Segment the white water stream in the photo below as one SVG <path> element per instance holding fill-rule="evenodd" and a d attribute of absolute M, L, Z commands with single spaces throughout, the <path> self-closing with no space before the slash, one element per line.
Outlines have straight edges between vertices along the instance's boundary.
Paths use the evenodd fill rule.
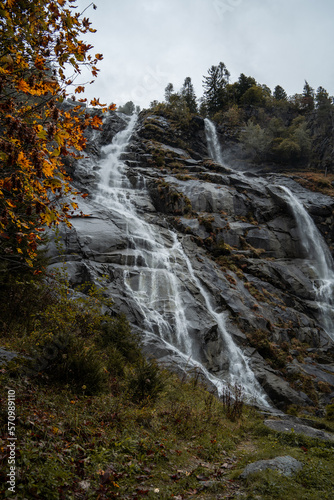
<path fill-rule="evenodd" d="M 292 209 L 297 225 L 299 235 L 307 257 L 311 262 L 311 266 L 316 276 L 314 283 L 314 288 L 319 307 L 322 312 L 323 327 L 330 338 L 334 341 L 334 264 L 333 259 L 327 245 L 312 219 L 302 204 L 294 194 L 286 187 L 281 185 L 280 187 L 285 193 L 288 201 Z"/>
<path fill-rule="evenodd" d="M 223 164 L 223 157 L 221 147 L 218 138 L 217 132 L 214 124 L 206 117 L 204 121 L 205 123 L 205 130 L 208 148 L 208 152 L 212 159 L 221 164 Z"/>
<path fill-rule="evenodd" d="M 142 328 L 147 342 L 159 338 L 169 351 L 173 351 L 186 365 L 202 372 L 206 378 L 214 384 L 220 394 L 228 384 L 240 384 L 247 399 L 267 407 L 269 406 L 264 393 L 248 364 L 247 360 L 226 329 L 224 315 L 215 311 L 208 292 L 204 289 L 196 275 L 189 259 L 184 251 L 176 233 L 145 221 L 144 217 L 136 207 L 136 200 L 148 196 L 144 181 L 134 189 L 126 175 L 126 166 L 120 157 L 128 145 L 136 123 L 136 116 L 133 114 L 126 129 L 116 135 L 111 144 L 102 149 L 105 156 L 100 163 L 100 180 L 95 201 L 112 211 L 123 224 L 122 229 L 128 238 L 127 263 L 124 267 L 124 282 L 129 298 L 135 301 L 137 308 L 145 319 Z M 185 298 L 185 283 L 187 279 L 205 307 L 208 314 L 217 325 L 224 352 L 224 375 L 221 379 L 209 372 L 200 362 L 199 343 L 191 335 L 191 322 L 187 316 L 187 306 Z"/>

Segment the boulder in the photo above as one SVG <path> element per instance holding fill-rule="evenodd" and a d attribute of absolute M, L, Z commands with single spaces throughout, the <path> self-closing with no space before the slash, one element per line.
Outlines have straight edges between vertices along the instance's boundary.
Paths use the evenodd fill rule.
<path fill-rule="evenodd" d="M 264 424 L 269 428 L 275 431 L 280 432 L 286 432 L 292 434 L 301 434 L 305 436 L 317 439 L 324 441 L 333 442 L 334 440 L 334 434 L 318 429 L 312 427 L 304 424 L 297 423 L 293 421 L 289 420 L 268 420 L 270 419 L 264 421 Z"/>
<path fill-rule="evenodd" d="M 303 464 L 299 461 L 288 455 L 278 457 L 268 460 L 260 460 L 256 462 L 249 464 L 240 475 L 240 478 L 245 479 L 251 474 L 263 471 L 268 469 L 276 471 L 281 474 L 288 477 L 296 473 L 303 468 Z"/>

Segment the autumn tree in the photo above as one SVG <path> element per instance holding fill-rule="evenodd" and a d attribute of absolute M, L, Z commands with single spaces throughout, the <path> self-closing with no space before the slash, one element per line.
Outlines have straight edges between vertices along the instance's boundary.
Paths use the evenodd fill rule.
<path fill-rule="evenodd" d="M 83 105 L 73 105 L 71 112 L 61 104 L 67 97 L 84 92 L 84 86 L 73 83 L 83 67 L 89 67 L 93 80 L 97 75 L 97 62 L 103 58 L 101 54 L 89 55 L 91 47 L 80 38 L 88 32 L 94 32 L 88 19 L 74 11 L 73 0 L 8 0 L 0 2 L 0 200 L 0 263 L 12 263 L 34 267 L 39 234 L 46 226 L 57 225 L 61 220 L 70 224 L 71 213 L 78 208 L 74 196 L 78 194 L 70 185 L 61 160 L 68 155 L 78 157 L 85 146 L 84 130 L 87 126 L 99 127 L 102 120 L 92 113 L 87 113 Z M 89 103 L 93 106 L 103 106 L 96 98 Z M 77 99 L 83 102 L 87 99 Z"/>

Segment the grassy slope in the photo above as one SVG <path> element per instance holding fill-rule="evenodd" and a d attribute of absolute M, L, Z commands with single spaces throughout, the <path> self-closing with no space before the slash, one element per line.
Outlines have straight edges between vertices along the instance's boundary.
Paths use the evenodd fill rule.
<path fill-rule="evenodd" d="M 58 499 L 91 498 L 163 498 L 220 498 L 301 499 L 334 498 L 333 459 L 334 446 L 295 435 L 277 434 L 263 426 L 261 415 L 253 408 L 244 407 L 241 417 L 231 421 L 227 416 L 228 407 L 206 391 L 193 380 L 181 381 L 167 372 L 163 372 L 166 387 L 154 404 L 148 400 L 137 404 L 132 402 L 124 379 L 112 379 L 106 392 L 96 396 L 73 394 L 71 388 L 49 383 L 43 376 L 32 379 L 23 379 L 3 374 L 1 381 L 1 469 L 0 494 L 6 496 L 5 489 L 7 459 L 6 396 L 8 388 L 16 390 L 16 423 L 18 476 L 17 483 L 18 498 Z M 292 478 L 284 478 L 274 471 L 261 472 L 244 482 L 238 476 L 247 464 L 259 459 L 273 458 L 282 455 L 290 455 L 304 463 L 304 469 Z"/>

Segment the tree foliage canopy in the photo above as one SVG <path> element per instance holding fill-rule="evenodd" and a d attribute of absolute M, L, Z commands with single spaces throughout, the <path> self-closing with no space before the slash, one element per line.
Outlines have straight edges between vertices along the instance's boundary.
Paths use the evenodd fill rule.
<path fill-rule="evenodd" d="M 220 110 L 224 104 L 226 100 L 226 86 L 229 82 L 230 74 L 223 62 L 221 62 L 216 66 L 212 66 L 208 71 L 208 75 L 204 77 L 203 81 L 204 93 L 204 97 L 209 113 L 214 113 Z"/>
<path fill-rule="evenodd" d="M 0 2 L 0 209 L 0 260 L 20 262 L 33 267 L 40 232 L 45 225 L 50 226 L 64 220 L 69 224 L 70 215 L 78 207 L 73 197 L 77 194 L 71 187 L 61 159 L 67 156 L 78 156 L 85 146 L 84 131 L 87 126 L 98 128 L 102 120 L 95 115 L 87 113 L 83 104 L 73 105 L 71 111 L 61 104 L 67 96 L 84 93 L 84 86 L 74 83 L 83 66 L 90 68 L 93 80 L 97 75 L 97 62 L 103 58 L 101 54 L 88 55 L 92 47 L 80 39 L 86 32 L 94 32 L 88 19 L 74 11 L 73 0 L 9 0 Z M 96 98 L 89 103 L 107 110 Z M 83 103 L 87 99 L 77 99 Z M 115 109 L 113 104 L 108 109 Z"/>

